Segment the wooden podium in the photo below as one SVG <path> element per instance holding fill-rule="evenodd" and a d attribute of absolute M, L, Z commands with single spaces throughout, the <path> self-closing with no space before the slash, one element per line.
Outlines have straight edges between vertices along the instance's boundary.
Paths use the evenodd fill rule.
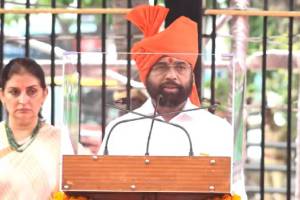
<path fill-rule="evenodd" d="M 179 156 L 93 156 L 64 155 L 62 166 L 62 190 L 67 194 L 84 196 L 94 200 L 176 200 L 206 200 L 222 196 L 230 193 L 231 162 L 229 157 L 213 157 L 191 156 L 189 157 Z"/>

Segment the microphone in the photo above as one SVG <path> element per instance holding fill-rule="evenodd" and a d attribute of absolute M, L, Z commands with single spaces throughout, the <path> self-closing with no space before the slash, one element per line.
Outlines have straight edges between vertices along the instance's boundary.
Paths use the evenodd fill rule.
<path fill-rule="evenodd" d="M 143 119 L 151 118 L 151 116 L 142 116 L 144 117 L 133 118 L 125 120 L 120 121 L 114 124 L 110 130 L 107 136 L 107 139 L 105 145 L 104 151 L 104 155 L 108 155 L 108 142 L 112 132 L 117 125 L 118 127 L 118 125 L 123 123 L 130 122 Z M 120 109 L 122 108 L 118 109 L 122 111 L 126 111 L 129 112 L 125 109 Z M 135 114 L 137 113 L 132 113 Z"/>
<path fill-rule="evenodd" d="M 189 134 L 185 128 L 177 124 L 172 123 L 164 121 L 160 119 L 156 119 L 155 117 L 161 115 L 157 115 L 151 116 L 143 115 L 143 114 L 128 110 L 116 107 L 117 106 L 111 106 L 122 111 L 127 111 L 127 112 L 141 116 L 143 117 L 133 118 L 129 119 L 120 121 L 114 124 L 110 130 L 107 136 L 107 139 L 105 144 L 104 155 L 108 155 L 109 153 L 108 149 L 108 145 L 109 139 L 111 135 L 114 128 L 119 125 L 123 123 L 125 123 L 139 120 L 146 119 L 151 119 L 155 121 L 157 121 L 171 125 L 176 127 L 179 128 L 184 131 L 184 132 L 188 138 L 190 148 L 189 155 L 189 156 L 193 156 L 193 149 L 191 139 Z"/>
<path fill-rule="evenodd" d="M 120 98 L 116 100 L 115 99 L 114 103 L 121 104 L 127 104 L 128 103 L 127 98 Z"/>
<path fill-rule="evenodd" d="M 149 145 L 152 133 L 153 125 L 154 125 L 155 117 L 157 111 L 158 105 L 159 107 L 159 102 L 162 97 L 163 96 L 159 94 L 156 100 L 156 102 L 154 110 L 153 117 L 152 119 L 150 128 L 147 140 L 146 152 L 145 155 L 148 156 L 149 154 Z"/>
<path fill-rule="evenodd" d="M 163 113 L 164 115 L 173 114 L 188 112 L 193 111 L 205 109 L 216 109 L 220 104 L 218 103 L 213 104 L 208 106 L 205 106 L 194 108 L 178 111 L 174 111 L 165 113 Z M 116 106 L 112 104 L 108 104 L 108 102 L 106 105 L 114 108 L 121 111 L 126 112 L 127 112 L 142 116 L 146 116 L 145 115 L 138 113 L 135 112 L 130 110 L 124 109 L 120 107 Z M 114 101 L 114 103 L 122 104 L 126 104 L 127 102 L 126 98 L 121 98 L 119 99 Z M 161 114 L 157 114 L 156 116 L 161 116 Z"/>
<path fill-rule="evenodd" d="M 130 119 L 122 120 L 114 124 L 110 130 L 107 136 L 107 139 L 105 145 L 104 151 L 104 155 L 108 155 L 109 154 L 108 147 L 108 143 L 113 130 L 115 129 L 115 127 L 123 123 L 131 122 L 144 119 L 152 119 L 156 121 L 174 126 L 182 130 L 186 135 L 188 139 L 190 148 L 189 155 L 189 156 L 193 156 L 193 148 L 190 136 L 186 129 L 180 125 L 165 121 L 160 119 L 157 119 L 154 117 L 161 116 L 160 114 L 157 114 L 153 116 L 149 115 L 145 115 L 137 112 L 121 108 L 117 106 L 110 104 L 105 104 L 107 105 L 121 111 L 131 113 L 142 117 L 132 118 Z M 171 112 L 165 113 L 163 114 L 172 114 L 181 113 L 199 110 L 212 108 L 217 106 L 215 103 L 214 105 L 206 106 L 195 108 L 184 110 Z"/>

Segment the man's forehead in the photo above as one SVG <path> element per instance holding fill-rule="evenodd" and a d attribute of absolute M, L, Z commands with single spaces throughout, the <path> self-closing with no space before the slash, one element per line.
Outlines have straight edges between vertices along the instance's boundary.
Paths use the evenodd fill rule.
<path fill-rule="evenodd" d="M 160 60 L 159 58 L 157 62 L 165 62 L 169 63 L 178 62 L 188 62 L 182 59 L 179 59 L 174 57 L 168 56 L 164 56 L 160 58 Z"/>

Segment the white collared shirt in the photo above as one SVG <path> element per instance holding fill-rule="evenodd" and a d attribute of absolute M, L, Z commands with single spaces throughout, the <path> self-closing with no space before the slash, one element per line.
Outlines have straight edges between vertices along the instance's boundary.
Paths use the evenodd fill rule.
<path fill-rule="evenodd" d="M 202 155 L 217 156 L 228 156 L 232 157 L 233 151 L 233 132 L 230 124 L 224 119 L 212 114 L 206 110 L 195 110 L 197 111 L 192 111 L 180 113 L 170 120 L 169 123 L 177 124 L 185 128 L 191 138 L 195 157 L 196 156 Z M 108 147 L 109 155 L 145 155 L 146 152 L 147 140 L 149 134 L 151 123 L 151 119 L 142 119 L 140 120 L 122 123 L 118 125 L 112 130 L 108 143 Z M 190 147 L 188 138 L 185 132 L 181 129 L 166 123 L 155 121 L 154 124 L 150 141 L 149 150 L 150 155 L 183 156 L 188 156 Z M 114 124 L 120 121 L 140 117 L 137 115 L 129 113 L 111 122 L 107 127 L 105 136 L 100 149 L 99 153 L 103 154 L 105 144 L 110 131 Z M 135 112 L 150 116 L 153 115 L 154 108 L 149 98 L 141 107 L 135 110 Z M 194 108 L 197 108 L 188 100 L 183 110 Z M 158 119 L 164 120 L 160 115 Z"/>

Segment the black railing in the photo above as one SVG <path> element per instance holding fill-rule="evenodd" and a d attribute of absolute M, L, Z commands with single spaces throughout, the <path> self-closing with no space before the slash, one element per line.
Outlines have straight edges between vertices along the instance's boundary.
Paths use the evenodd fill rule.
<path fill-rule="evenodd" d="M 269 17 L 264 15 L 262 25 L 263 29 L 262 38 L 262 54 L 261 72 L 262 76 L 261 85 L 261 105 L 260 109 L 261 121 L 260 125 L 261 135 L 261 142 L 259 145 L 261 148 L 261 159 L 259 164 L 250 164 L 245 167 L 245 171 L 255 171 L 259 173 L 260 180 L 258 186 L 247 186 L 248 193 L 259 193 L 261 200 L 265 199 L 264 194 L 274 192 L 286 195 L 286 199 L 291 199 L 295 190 L 292 187 L 292 178 L 295 172 L 292 162 L 292 152 L 295 152 L 295 146 L 292 140 L 292 115 L 293 67 L 293 41 L 294 37 L 293 33 L 295 20 L 294 17 L 288 17 L 288 62 L 286 67 L 288 75 L 287 98 L 287 119 L 286 144 L 282 143 L 270 143 L 265 140 L 265 133 L 267 101 L 266 97 L 267 87 L 267 75 L 268 65 L 267 61 L 268 41 L 268 29 Z M 204 2 L 201 2 L 198 25 L 200 31 L 199 36 L 199 42 L 200 54 L 204 46 L 202 42 L 205 38 L 210 38 L 211 42 L 211 82 L 210 86 L 211 94 L 210 100 L 212 105 L 216 102 L 215 95 L 215 82 L 216 70 L 215 55 L 218 44 L 217 40 L 218 36 L 216 25 L 217 15 L 206 16 L 204 10 Z M 55 110 L 55 98 L 56 100 L 55 89 L 57 86 L 55 82 L 56 70 L 55 46 L 57 45 L 57 34 L 55 26 L 57 22 L 57 14 L 52 14 L 50 41 L 51 46 L 50 63 L 51 111 L 51 124 L 55 124 L 55 117 L 58 111 Z M 106 59 L 106 54 L 104 53 L 101 62 L 101 78 L 102 82 L 101 91 L 101 108 L 94 108 L 101 111 L 101 124 L 103 136 L 105 133 L 105 126 L 107 123 L 107 85 L 106 81 L 107 77 L 106 72 L 107 68 Z M 267 166 L 265 162 L 265 149 L 269 148 L 286 149 L 286 167 L 282 165 L 276 166 Z M 280 171 L 286 173 L 286 188 L 265 188 L 265 171 Z M 0 14 L 0 70 L 4 66 L 5 52 L 4 53 L 5 25 L 5 14 Z M 131 91 L 132 87 L 130 82 L 132 73 L 131 69 L 130 54 L 125 58 L 127 59 L 126 72 L 127 80 L 126 87 L 127 109 L 130 109 L 131 99 Z M 25 37 L 24 56 L 30 57 L 30 40 L 32 36 L 30 32 L 30 14 L 25 14 Z M 100 37 L 102 42 L 101 51 L 106 52 L 107 27 L 109 18 L 107 14 L 101 14 L 101 33 Z M 81 30 L 82 20 L 82 15 L 77 13 L 76 51 L 81 52 L 81 42 L 83 34 Z M 203 79 L 201 66 L 202 58 L 199 57 L 198 66 L 195 70 L 196 84 L 200 93 L 201 91 Z M 133 34 L 131 25 L 127 22 L 126 48 L 129 53 L 132 45 Z M 211 17 L 211 33 L 205 34 L 203 30 L 203 19 Z M 289 0 L 289 11 L 295 11 L 295 4 L 293 0 Z M 264 0 L 263 6 L 263 10 L 268 11 L 270 6 L 268 0 Z M 79 55 L 77 69 L 80 75 L 82 71 L 80 57 Z M 26 8 L 33 8 L 29 0 L 27 0 L 24 6 Z M 57 8 L 56 0 L 51 0 L 51 8 Z M 6 1 L 0 0 L 0 7 L 5 8 Z M 77 0 L 77 8 L 82 8 L 82 4 L 81 0 Z M 102 7 L 107 8 L 107 0 L 102 0 Z M 132 7 L 132 1 L 128 0 L 127 5 L 128 8 Z M 217 1 L 213 1 L 212 8 L 217 8 Z M 246 147 L 252 146 L 256 146 L 259 144 L 248 143 Z M 3 119 L 4 114 L 0 106 L 1 120 Z M 158 0 L 153 2 L 157 4 Z M 80 109 L 79 107 L 81 117 L 81 106 Z"/>
<path fill-rule="evenodd" d="M 50 58 L 51 62 L 51 67 L 50 74 L 51 80 L 50 84 L 51 92 L 51 124 L 55 124 L 55 112 L 56 114 L 55 107 L 55 86 L 56 88 L 55 79 L 55 55 L 56 37 L 56 30 L 55 26 L 56 22 L 56 14 L 53 14 L 52 17 L 50 41 L 51 45 L 51 54 Z M 52 8 L 56 8 L 56 0 L 51 0 L 51 6 Z"/>

